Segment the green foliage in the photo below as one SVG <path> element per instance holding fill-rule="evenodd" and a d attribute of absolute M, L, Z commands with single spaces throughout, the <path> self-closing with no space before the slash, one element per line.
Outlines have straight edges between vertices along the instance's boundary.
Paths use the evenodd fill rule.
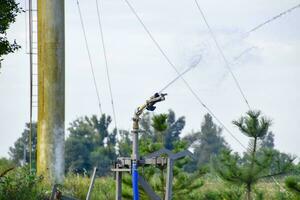
<path fill-rule="evenodd" d="M 288 200 L 293 199 L 290 195 L 289 196 L 287 192 L 277 191 L 276 190 L 275 197 L 274 199 L 279 200 Z"/>
<path fill-rule="evenodd" d="M 286 177 L 285 183 L 286 187 L 297 196 L 298 199 L 300 199 L 300 177 L 295 176 L 291 176 L 287 178 Z"/>
<path fill-rule="evenodd" d="M 159 114 L 161 115 L 154 115 L 152 119 L 152 127 L 153 127 L 155 131 L 162 133 L 168 128 L 167 120 L 168 116 L 169 115 L 164 114 Z"/>
<path fill-rule="evenodd" d="M 174 148 L 173 144 L 180 140 L 180 135 L 185 125 L 185 119 L 183 116 L 176 119 L 176 117 L 174 111 L 170 110 L 168 114 L 164 114 L 156 115 L 152 117 L 149 113 L 145 113 L 140 121 L 140 125 L 141 129 L 140 133 L 142 141 L 143 140 L 150 140 L 153 142 L 157 143 L 161 143 L 163 147 L 164 147 L 171 150 Z"/>
<path fill-rule="evenodd" d="M 247 115 L 240 118 L 239 120 L 233 121 L 233 124 L 237 126 L 242 133 L 251 138 L 260 138 L 260 139 L 264 138 L 267 133 L 269 128 L 271 124 L 271 121 L 265 117 L 260 117 L 261 113 L 260 111 L 253 111 L 251 110 L 246 113 Z"/>
<path fill-rule="evenodd" d="M 42 177 L 40 177 L 36 176 L 33 172 L 29 172 L 29 168 L 27 167 L 23 167 L 21 168 L 17 168 L 11 171 L 4 176 L 0 177 L 0 200 L 40 200 L 45 199 L 46 195 L 46 191 L 43 184 L 42 183 Z"/>
<path fill-rule="evenodd" d="M 241 132 L 250 138 L 249 147 L 243 158 L 236 154 L 231 154 L 231 151 L 224 151 L 213 160 L 213 166 L 218 175 L 225 180 L 229 182 L 237 185 L 241 185 L 245 186 L 247 193 L 247 198 L 248 200 L 252 199 L 251 194 L 252 194 L 253 186 L 259 180 L 265 178 L 271 177 L 277 175 L 281 175 L 287 172 L 292 164 L 292 159 L 286 162 L 280 163 L 278 160 L 276 170 L 272 169 L 272 164 L 274 164 L 274 159 L 276 155 L 275 151 L 271 149 L 263 149 L 260 151 L 258 151 L 258 141 L 263 139 L 266 135 L 272 122 L 265 117 L 260 117 L 261 113 L 258 111 L 248 111 L 246 116 L 242 117 L 238 120 L 232 123 L 237 126 Z M 260 195 L 256 195 L 257 198 L 260 198 Z"/>
<path fill-rule="evenodd" d="M 192 195 L 191 191 L 195 191 L 203 185 L 203 182 L 199 178 L 203 175 L 202 171 L 196 171 L 195 173 L 191 174 L 183 171 L 183 167 L 188 161 L 188 159 L 181 159 L 176 162 L 173 171 L 173 200 L 189 198 L 191 194 Z M 166 139 L 165 134 L 170 130 L 170 126 L 174 121 L 173 119 L 169 121 L 168 115 L 160 114 L 161 115 L 154 115 L 152 119 L 151 127 L 147 126 L 147 130 L 150 134 L 155 136 L 155 139 L 151 138 L 147 136 L 142 136 L 139 142 L 140 144 L 140 153 L 142 156 L 153 152 L 165 147 L 167 143 L 163 141 Z M 155 192 L 163 199 L 165 195 L 166 173 L 166 168 L 161 167 L 159 168 L 151 166 L 140 169 L 139 174 L 144 177 L 147 181 L 152 187 Z M 132 199 L 131 182 L 131 176 L 125 176 L 123 180 L 125 187 L 122 195 L 124 199 Z M 173 137 L 172 142 L 172 148 L 174 152 L 178 152 L 187 149 L 187 143 L 179 139 L 174 139 L 177 137 Z M 140 195 L 141 199 L 149 199 L 145 193 L 141 187 L 140 190 Z M 176 117 L 172 114 L 168 114 L 171 116 Z M 176 129 L 178 133 L 178 129 Z"/>
<path fill-rule="evenodd" d="M 224 187 L 226 188 L 222 191 L 222 195 L 223 199 L 234 200 L 241 200 L 243 197 L 244 192 L 243 188 L 231 185 L 231 186 Z"/>
<path fill-rule="evenodd" d="M 244 191 L 241 187 L 234 186 L 226 184 L 225 184 L 221 186 L 223 187 L 221 188 L 217 188 L 211 187 L 213 188 L 207 188 L 203 190 L 199 191 L 198 195 L 194 198 L 192 199 L 203 200 L 242 200 Z"/>
<path fill-rule="evenodd" d="M 128 157 L 132 154 L 131 153 L 132 148 L 131 150 L 132 141 L 131 143 L 129 132 L 125 130 L 121 130 L 119 131 L 120 137 L 120 138 L 118 142 L 119 152 L 118 151 L 119 155 L 119 156 L 124 157 Z"/>
<path fill-rule="evenodd" d="M 174 146 L 176 142 L 180 140 L 180 136 L 184 127 L 185 127 L 185 118 L 186 117 L 182 116 L 177 119 L 176 120 L 175 112 L 171 110 L 169 110 L 168 116 L 167 120 L 168 128 L 166 131 L 165 136 L 164 145 L 166 148 L 171 150 L 174 149 Z"/>
<path fill-rule="evenodd" d="M 271 148 L 273 149 L 275 145 L 274 142 L 274 136 L 273 132 L 268 132 L 265 136 L 264 138 L 263 136 L 261 147 L 264 148 Z"/>
<path fill-rule="evenodd" d="M 4 158 L 0 158 L 0 176 L 3 174 L 5 174 L 7 170 L 8 170 L 14 167 L 14 165 L 12 161 L 8 159 Z"/>
<path fill-rule="evenodd" d="M 17 14 L 22 12 L 21 8 L 19 7 L 19 3 L 16 3 L 15 0 L 0 0 L 0 6 L 1 4 L 0 11 L 0 63 L 3 59 L 3 55 L 6 55 L 15 51 L 21 47 L 14 40 L 14 43 L 10 43 L 7 38 L 6 35 L 7 35 L 7 31 L 12 23 L 14 23 L 16 19 Z M 1 69 L 1 64 L 0 67 Z"/>
<path fill-rule="evenodd" d="M 203 193 L 200 194 L 199 200 L 221 200 L 222 198 L 221 194 L 220 193 L 220 192 L 212 190 L 211 191 L 207 191 Z"/>
<path fill-rule="evenodd" d="M 70 134 L 66 140 L 65 147 L 65 157 L 66 167 L 67 171 L 71 172 L 82 173 L 89 172 L 94 166 L 98 168 L 97 174 L 101 176 L 107 175 L 110 171 L 111 164 L 115 160 L 117 155 L 115 147 L 117 142 L 116 136 L 118 132 L 115 130 L 109 133 L 108 129 L 111 122 L 111 117 L 103 114 L 99 120 L 96 116 L 80 118 L 71 123 L 69 128 Z"/>
<path fill-rule="evenodd" d="M 223 130 L 215 124 L 209 114 L 205 115 L 200 131 L 191 134 L 181 139 L 180 136 L 185 124 L 185 117 L 175 118 L 175 113 L 170 110 L 168 114 L 152 115 L 146 113 L 141 120 L 141 134 L 139 139 L 140 155 L 143 156 L 165 147 L 175 152 L 185 150 L 189 147 L 194 149 L 197 160 L 190 165 L 191 159 L 185 158 L 176 161 L 174 166 L 173 195 L 172 199 L 177 200 L 185 199 L 198 200 L 218 199 L 222 200 L 261 199 L 299 199 L 299 177 L 288 178 L 285 183 L 290 192 L 286 192 L 282 187 L 278 188 L 269 178 L 278 175 L 282 176 L 294 168 L 292 163 L 294 157 L 274 149 L 274 134 L 268 130 L 271 123 L 267 118 L 259 116 L 261 112 L 249 111 L 246 116 L 234 122 L 241 132 L 250 138 L 249 147 L 242 156 L 231 151 L 221 134 Z M 64 195 L 70 196 L 80 199 L 85 199 L 90 181 L 90 173 L 93 166 L 98 166 L 98 176 L 112 175 L 109 168 L 117 156 L 131 156 L 131 145 L 130 132 L 120 129 L 118 140 L 116 130 L 110 131 L 109 127 L 111 120 L 110 116 L 102 115 L 99 119 L 95 116 L 79 118 L 71 123 L 69 128 L 70 134 L 65 143 L 65 154 L 66 168 L 68 172 L 62 190 Z M 9 171 L 0 177 L 0 199 L 43 199 L 50 196 L 51 187 L 42 183 L 42 178 L 28 172 L 27 168 L 18 168 L 15 170 Z M 0 174 L 16 164 L 21 164 L 24 159 L 24 151 L 28 162 L 28 143 L 29 123 L 26 127 L 21 136 L 10 149 L 11 160 L 5 159 L 0 159 Z M 166 168 L 151 167 L 139 168 L 139 174 L 144 177 L 161 197 L 165 196 Z M 96 179 L 92 196 L 92 200 L 110 200 L 115 198 L 115 184 L 113 178 L 107 176 Z M 131 177 L 128 173 L 123 175 L 123 199 L 132 199 Z M 205 164 L 211 161 L 213 171 L 225 181 L 221 181 L 213 173 L 206 174 L 210 166 Z M 140 187 L 140 197 L 144 200 L 150 199 Z M 33 149 L 35 153 L 36 137 L 36 123 L 34 126 Z M 293 172 L 298 174 L 300 164 Z M 13 191 L 8 193 L 2 191 Z"/>
<path fill-rule="evenodd" d="M 190 147 L 194 149 L 194 155 L 196 159 L 186 166 L 185 169 L 190 172 L 194 171 L 198 168 L 204 165 L 209 163 L 211 156 L 212 156 L 219 154 L 223 149 L 229 149 L 229 147 L 225 140 L 221 134 L 222 133 L 222 129 L 215 124 L 214 123 L 212 118 L 210 114 L 206 114 L 204 117 L 204 121 L 202 123 L 200 132 L 195 132 L 188 135 L 184 137 L 184 140 L 188 142 Z"/>
<path fill-rule="evenodd" d="M 73 197 L 77 199 L 86 199 L 86 194 L 87 196 L 88 189 L 90 182 L 90 177 L 83 175 L 68 174 L 65 179 L 64 185 L 63 185 L 62 189 L 62 193 L 67 196 Z M 91 199 L 94 200 L 110 200 L 114 199 L 115 195 L 115 189 L 114 182 L 113 178 L 107 177 L 103 177 L 99 178 L 96 178 L 94 183 L 94 187 L 92 191 Z"/>
<path fill-rule="evenodd" d="M 255 193 L 254 199 L 257 200 L 264 200 L 265 198 L 264 199 L 264 195 L 263 191 L 259 190 L 254 190 L 254 195 Z"/>
<path fill-rule="evenodd" d="M 26 163 L 29 163 L 29 143 L 30 127 L 30 123 L 26 123 L 25 125 L 25 129 L 23 131 L 21 135 L 21 137 L 19 137 L 12 147 L 9 148 L 9 154 L 14 164 L 19 165 Z M 31 139 L 32 145 L 31 144 L 32 159 L 33 165 L 31 166 L 35 166 L 36 155 L 37 135 L 37 123 L 32 123 L 32 135 Z"/>

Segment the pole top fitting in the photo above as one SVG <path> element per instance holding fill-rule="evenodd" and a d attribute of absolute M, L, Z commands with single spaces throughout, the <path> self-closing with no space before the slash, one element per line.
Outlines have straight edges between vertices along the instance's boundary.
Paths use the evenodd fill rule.
<path fill-rule="evenodd" d="M 150 99 L 146 101 L 146 109 L 150 111 L 154 111 L 156 107 L 153 105 L 157 103 L 165 100 L 165 96 L 168 94 L 164 93 L 156 93 L 151 97 L 150 98 Z"/>
<path fill-rule="evenodd" d="M 154 105 L 157 103 L 165 100 L 165 96 L 168 94 L 165 93 L 155 93 L 154 95 L 149 98 L 146 102 L 146 103 L 141 106 L 137 108 L 137 110 L 135 114 L 135 118 L 139 118 L 137 117 L 140 116 L 144 110 L 145 109 L 147 109 L 149 111 L 154 111 L 156 107 Z"/>

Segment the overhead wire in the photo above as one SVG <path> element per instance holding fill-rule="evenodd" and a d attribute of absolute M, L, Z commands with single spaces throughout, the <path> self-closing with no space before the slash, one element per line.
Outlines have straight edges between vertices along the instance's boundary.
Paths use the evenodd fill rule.
<path fill-rule="evenodd" d="M 232 71 L 230 67 L 229 63 L 216 38 L 204 14 L 197 0 L 194 0 L 199 11 L 210 33 L 223 59 L 235 82 L 248 107 L 249 107 L 250 110 L 251 108 L 245 95 L 238 81 Z M 253 28 L 245 34 L 248 35 L 252 32 L 256 31 L 257 30 L 263 26 L 278 18 L 287 13 L 299 7 L 300 7 L 300 4 L 288 10 L 284 12 L 283 12 L 267 21 Z M 248 49 L 240 54 L 236 59 L 238 59 L 244 54 L 253 49 L 251 48 Z M 274 179 L 273 175 L 272 177 L 274 182 L 280 186 L 281 188 L 282 186 Z"/>
<path fill-rule="evenodd" d="M 299 4 L 295 6 L 286 10 L 263 22 L 257 25 L 250 29 L 246 32 L 242 34 L 243 35 L 238 38 L 234 39 L 228 42 L 226 43 L 228 44 L 223 45 L 223 49 L 224 48 L 229 45 L 235 43 L 239 42 L 241 40 L 245 39 L 251 35 L 251 33 L 252 33 L 260 29 L 266 25 L 285 15 L 300 7 L 300 4 Z M 240 56 L 235 57 L 234 60 L 234 62 L 238 58 L 242 56 L 257 47 L 250 47 L 241 53 Z M 230 65 L 232 66 L 232 62 Z"/>
<path fill-rule="evenodd" d="M 101 105 L 100 96 L 96 80 L 95 75 L 94 69 L 93 65 L 89 48 L 87 38 L 84 24 L 81 10 L 79 2 L 79 0 L 77 0 L 78 14 L 79 12 L 80 21 L 84 37 L 85 43 L 86 48 L 90 65 L 91 73 L 92 73 L 93 81 L 97 97 L 99 109 L 101 115 L 103 114 Z"/>
<path fill-rule="evenodd" d="M 118 130 L 117 127 L 117 121 L 116 114 L 115 110 L 114 101 L 111 83 L 110 75 L 109 70 L 108 61 L 104 36 L 102 22 L 101 17 L 100 13 L 101 15 L 100 9 L 101 11 L 101 6 L 99 2 L 96 0 L 97 15 L 98 19 L 99 28 L 101 40 L 103 52 L 105 62 L 105 66 L 107 78 L 109 89 L 111 101 L 112 108 L 113 114 L 114 119 L 115 129 Z"/>
<path fill-rule="evenodd" d="M 289 13 L 298 8 L 300 8 L 300 4 L 299 4 L 295 6 L 286 10 L 271 18 L 256 26 L 251 29 L 250 30 L 245 33 L 248 34 L 249 34 L 257 30 L 273 21 Z"/>
<path fill-rule="evenodd" d="M 200 105 L 202 105 L 213 118 L 221 125 L 223 129 L 229 133 L 233 139 L 237 142 L 245 149 L 247 149 L 245 145 L 236 137 L 234 135 L 225 125 L 212 111 L 211 109 L 206 106 L 206 105 L 201 99 L 190 85 L 183 77 L 176 67 L 175 65 L 170 59 L 165 52 L 161 47 L 154 37 L 150 31 L 144 23 L 131 4 L 128 0 L 124 0 L 132 12 L 138 20 L 146 32 L 157 48 L 169 64 L 174 70 L 180 78 L 184 83 L 189 90 L 196 99 Z"/>
<path fill-rule="evenodd" d="M 296 8 L 300 8 L 300 4 L 297 5 L 282 12 L 257 25 L 245 32 L 239 37 L 228 42 L 222 47 L 226 46 L 225 47 L 232 44 L 233 43 L 240 42 L 238 41 L 243 40 L 249 37 L 251 34 L 252 33 L 260 29 L 266 25 L 291 12 L 295 10 Z"/>
<path fill-rule="evenodd" d="M 200 6 L 197 0 L 194 0 L 195 3 L 197 8 L 201 15 L 208 29 L 210 34 L 213 39 L 218 50 L 226 65 L 226 66 L 230 73 L 241 95 L 249 109 L 250 110 L 251 108 L 247 98 L 246 97 L 245 93 L 242 88 L 240 84 L 235 75 L 231 69 L 229 62 L 224 53 L 217 39 L 208 22 L 205 16 L 203 11 Z"/>

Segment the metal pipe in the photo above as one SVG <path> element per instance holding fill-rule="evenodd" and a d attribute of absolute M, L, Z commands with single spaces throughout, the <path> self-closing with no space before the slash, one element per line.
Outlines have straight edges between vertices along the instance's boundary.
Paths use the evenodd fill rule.
<path fill-rule="evenodd" d="M 146 103 L 139 107 L 137 109 L 132 120 L 133 120 L 132 135 L 132 142 L 133 140 L 132 149 L 132 156 L 131 154 L 132 160 L 132 178 L 133 194 L 134 200 L 139 200 L 138 183 L 138 170 L 137 170 L 139 162 L 138 142 L 139 122 L 140 116 L 143 112 L 146 109 L 152 111 L 156 108 L 155 107 L 154 105 L 158 102 L 166 100 L 165 99 L 166 94 L 159 93 L 155 93 L 150 99 L 146 101 Z"/>
<path fill-rule="evenodd" d="M 138 174 L 137 165 L 136 161 L 133 161 L 132 170 L 132 179 L 133 195 L 133 200 L 139 200 L 138 182 Z"/>
<path fill-rule="evenodd" d="M 29 142 L 29 164 L 30 172 L 32 169 L 32 125 L 33 105 L 33 65 L 33 56 L 32 52 L 33 48 L 32 44 L 33 40 L 33 36 L 32 31 L 33 31 L 32 18 L 32 0 L 29 0 L 29 55 L 30 73 L 30 115 L 29 134 L 28 138 Z M 26 158 L 25 161 L 26 163 Z"/>

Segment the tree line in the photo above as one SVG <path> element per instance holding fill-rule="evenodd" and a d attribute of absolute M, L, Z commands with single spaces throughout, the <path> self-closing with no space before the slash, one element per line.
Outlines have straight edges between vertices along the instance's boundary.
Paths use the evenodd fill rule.
<path fill-rule="evenodd" d="M 187 134 L 183 134 L 183 130 L 187 121 L 184 116 L 176 117 L 174 110 L 169 110 L 168 113 L 155 115 L 146 112 L 142 117 L 140 123 L 140 136 L 139 140 L 140 152 L 142 156 L 155 151 L 163 147 L 176 152 L 186 149 L 190 149 L 194 154 L 194 159 L 185 158 L 176 163 L 174 171 L 174 192 L 183 195 L 182 188 L 190 189 L 185 191 L 190 195 L 190 191 L 195 187 L 201 187 L 202 183 L 199 178 L 203 174 L 208 172 L 216 174 L 225 181 L 231 184 L 244 187 L 247 200 L 252 199 L 253 187 L 259 180 L 268 179 L 293 173 L 297 173 L 297 166 L 293 163 L 295 156 L 281 152 L 275 149 L 274 140 L 274 133 L 270 131 L 272 123 L 267 117 L 263 116 L 260 111 L 249 111 L 239 119 L 232 122 L 240 131 L 240 132 L 249 138 L 249 144 L 246 150 L 241 154 L 233 151 L 222 134 L 222 128 L 215 124 L 211 115 L 207 113 L 203 119 L 200 130 L 194 131 Z M 65 155 L 66 173 L 87 174 L 91 173 L 92 168 L 96 166 L 99 170 L 97 172 L 99 176 L 105 176 L 112 175 L 110 171 L 112 164 L 118 156 L 130 156 L 131 152 L 131 139 L 129 130 L 122 130 L 110 129 L 110 125 L 112 121 L 110 116 L 104 114 L 99 117 L 95 115 L 81 117 L 71 122 L 68 129 L 69 133 L 65 143 Z M 12 159 L 16 164 L 20 164 L 28 162 L 29 155 L 28 144 L 29 124 L 27 124 L 21 136 L 10 149 L 9 153 Z M 164 169 L 154 169 L 150 168 L 143 171 L 149 181 L 155 182 L 156 190 L 163 194 L 164 177 L 165 173 Z M 286 184 L 290 189 L 297 192 L 299 188 L 299 178 L 296 176 L 287 178 Z M 36 150 L 36 125 L 34 123 L 32 152 L 35 156 Z M 130 187 L 130 176 L 126 184 Z M 130 192 L 127 195 L 130 200 Z M 126 183 L 126 177 L 124 181 Z"/>

